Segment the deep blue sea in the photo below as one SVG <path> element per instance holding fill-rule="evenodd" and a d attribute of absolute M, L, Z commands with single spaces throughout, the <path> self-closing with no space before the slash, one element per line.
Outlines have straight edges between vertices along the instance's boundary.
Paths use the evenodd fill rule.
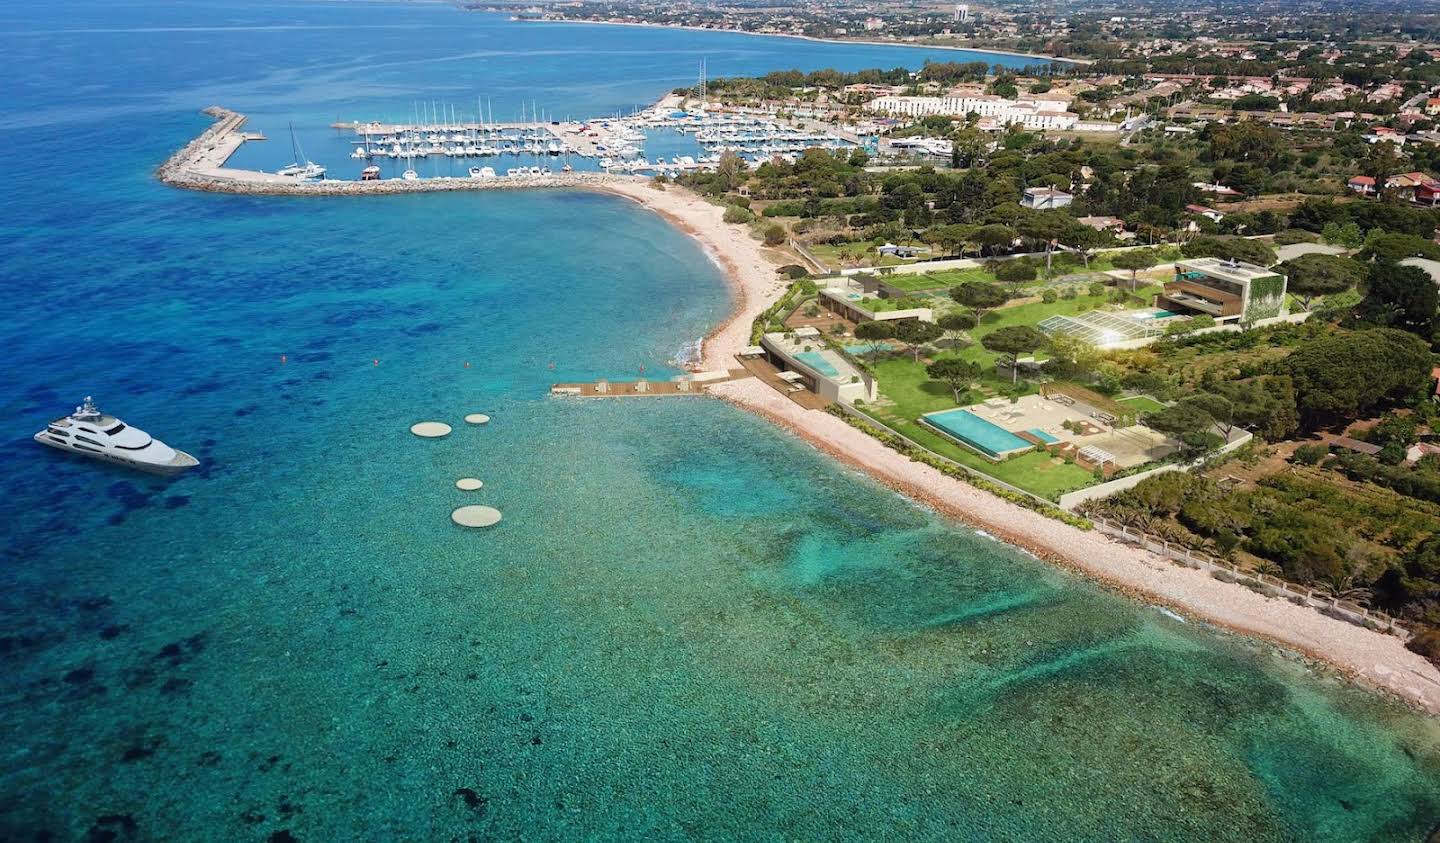
<path fill-rule="evenodd" d="M 0 277 L 5 362 L 0 374 L 0 840 L 928 839 L 937 840 L 1421 840 L 1440 820 L 1440 725 L 1271 647 L 1166 617 L 920 509 L 751 417 L 707 398 L 582 402 L 546 398 L 551 381 L 664 373 L 671 355 L 728 311 L 726 287 L 702 251 L 656 217 L 616 198 L 565 192 L 330 198 L 250 198 L 177 192 L 153 181 L 153 168 L 208 123 L 197 110 L 216 103 L 244 111 L 272 140 L 246 150 L 258 166 L 285 162 L 291 123 L 314 159 L 348 147 L 330 121 L 407 115 L 416 100 L 490 101 L 498 116 L 532 102 L 558 116 L 625 112 L 695 78 L 702 56 L 713 76 L 802 68 L 913 65 L 948 53 L 623 27 L 521 24 L 440 4 L 124 0 L 110 3 L 19 0 L 0 23 L 0 138 L 7 167 Z M 28 437 L 86 396 L 205 462 L 176 481 L 157 480 L 43 450 Z M 472 501 L 500 507 L 505 521 L 487 532 L 452 526 L 450 509 Z M 407 428 L 429 418 L 456 425 L 448 439 L 420 441 Z M 453 488 L 463 475 L 485 480 L 479 493 Z M 491 414 L 488 427 L 463 425 L 468 412 Z"/>

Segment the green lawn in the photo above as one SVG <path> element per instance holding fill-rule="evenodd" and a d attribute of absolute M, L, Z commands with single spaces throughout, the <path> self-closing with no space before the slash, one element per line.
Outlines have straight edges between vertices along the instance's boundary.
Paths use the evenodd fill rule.
<path fill-rule="evenodd" d="M 998 388 L 1008 388 L 1010 384 L 995 377 L 994 366 L 999 356 L 984 349 L 980 341 L 986 335 L 1001 328 L 1013 325 L 1034 325 L 1052 315 L 1073 315 L 1106 305 L 1106 297 L 1082 295 L 1070 300 L 1060 299 L 1053 303 L 1037 302 L 994 310 L 987 313 L 979 326 L 969 332 L 974 343 L 958 351 L 943 351 L 939 358 L 955 356 L 981 365 L 984 372 L 982 380 Z M 944 384 L 929 381 L 922 364 L 904 356 L 878 360 L 873 367 L 882 391 L 897 404 L 901 414 L 912 418 L 926 412 L 955 406 L 948 389 Z M 1140 288 L 1139 294 L 1147 299 L 1160 288 Z M 1036 356 L 1045 357 L 1043 352 Z"/>
<path fill-rule="evenodd" d="M 995 282 L 996 278 L 991 272 L 981 267 L 944 270 L 910 277 L 909 284 L 917 285 L 912 289 L 930 289 L 949 288 L 965 283 L 978 281 L 983 282 Z M 893 275 L 885 278 L 886 282 L 901 286 L 897 281 L 901 276 Z"/>
<path fill-rule="evenodd" d="M 958 406 L 947 384 L 930 380 L 922 364 L 902 355 L 878 360 L 872 364 L 881 396 L 890 404 L 886 407 L 870 406 L 865 409 L 896 430 L 941 455 L 1014 486 L 1052 500 L 1064 493 L 1093 484 L 1093 475 L 1086 469 L 1056 461 L 1045 453 L 1024 454 L 996 464 L 919 424 L 917 420 L 923 414 Z M 1008 389 L 1010 384 L 994 376 L 995 354 L 985 350 L 978 341 L 992 331 L 1012 325 L 1033 325 L 1052 315 L 1072 315 L 1105 306 L 1108 296 L 1085 296 L 1050 303 L 1038 302 L 990 311 L 981 325 L 971 332 L 975 343 L 958 351 L 944 351 L 940 357 L 956 356 L 982 365 L 981 385 L 998 390 Z M 1163 409 L 1163 405 L 1146 395 L 1124 400 L 1142 413 Z M 1157 286 L 1137 291 L 1146 299 L 1159 290 Z M 979 394 L 961 395 L 964 405 L 980 399 Z"/>
<path fill-rule="evenodd" d="M 954 282 L 947 282 L 938 278 L 938 274 L 897 274 L 883 275 L 879 276 L 883 283 L 906 292 L 922 292 L 942 290 L 952 286 Z"/>
<path fill-rule="evenodd" d="M 1018 455 L 998 463 L 993 462 L 924 427 L 917 421 L 900 417 L 889 409 L 870 406 L 863 408 L 897 431 L 932 451 L 967 467 L 1006 483 L 1052 501 L 1057 499 L 1061 494 L 1093 484 L 1095 480 L 1091 472 L 1072 464 L 1058 461 L 1049 454 L 1034 452 Z"/>
<path fill-rule="evenodd" d="M 893 266 L 914 262 L 889 255 L 882 256 L 869 250 L 884 243 L 880 239 L 835 245 L 825 243 L 806 247 L 814 256 L 829 266 L 838 269 L 857 265 L 852 261 L 842 263 L 839 254 L 843 251 L 861 256 L 860 266 Z"/>
<path fill-rule="evenodd" d="M 929 380 L 922 365 L 902 356 L 880 360 L 873 365 L 881 395 L 894 405 L 885 407 L 871 406 L 864 408 L 894 429 L 941 455 L 1007 483 L 1048 499 L 1056 499 L 1060 494 L 1092 484 L 1095 480 L 1090 472 L 1078 466 L 1055 462 L 1048 454 L 1025 454 L 995 463 L 921 425 L 917 420 L 924 413 L 953 408 L 957 405 L 947 384 Z M 961 396 L 967 403 L 980 397 L 973 394 Z"/>
<path fill-rule="evenodd" d="M 931 306 L 927 301 L 912 297 L 884 299 L 873 297 L 864 297 L 857 300 L 851 300 L 851 303 L 873 313 L 880 313 Z"/>
<path fill-rule="evenodd" d="M 1133 408 L 1142 413 L 1147 413 L 1158 412 L 1165 409 L 1167 406 L 1148 396 L 1134 396 L 1132 397 L 1117 399 L 1120 403 L 1125 404 Z"/>
<path fill-rule="evenodd" d="M 976 343 L 959 354 L 963 358 L 991 368 L 998 356 L 987 351 L 980 345 L 980 340 L 986 335 L 1000 328 L 1017 325 L 1036 325 L 1048 317 L 1056 315 L 1074 315 L 1091 310 L 1102 308 L 1108 303 L 1108 293 L 1100 296 L 1080 295 L 1073 299 L 1058 299 L 1054 303 L 1037 302 L 995 309 L 986 313 L 977 328 L 970 332 Z M 1136 293 L 1142 300 L 1149 301 L 1162 289 L 1157 286 L 1139 288 Z M 1136 303 L 1135 308 L 1143 306 Z"/>

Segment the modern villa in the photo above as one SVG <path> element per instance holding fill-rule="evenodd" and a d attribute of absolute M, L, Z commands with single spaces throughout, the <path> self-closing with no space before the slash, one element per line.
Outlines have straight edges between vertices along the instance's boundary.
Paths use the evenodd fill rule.
<path fill-rule="evenodd" d="M 1021 202 L 1022 206 L 1032 209 L 1041 210 L 1057 209 L 1067 207 L 1073 203 L 1073 195 L 1057 189 L 1048 187 L 1025 188 Z"/>
<path fill-rule="evenodd" d="M 874 401 L 878 393 L 874 378 L 854 365 L 837 351 L 826 347 L 816 329 L 803 327 L 789 333 L 767 333 L 762 336 L 759 350 L 768 362 L 780 370 L 780 379 L 790 382 L 796 387 L 810 390 L 822 398 L 851 405 L 857 400 Z"/>
<path fill-rule="evenodd" d="M 848 278 L 835 279 L 832 285 L 820 290 L 819 302 L 822 306 L 852 322 L 883 321 L 906 319 L 917 319 L 921 321 L 934 321 L 932 309 L 927 307 L 910 307 L 901 309 L 895 306 L 896 300 L 867 295 L 860 283 Z"/>
<path fill-rule="evenodd" d="M 1215 258 L 1197 258 L 1175 262 L 1175 278 L 1165 284 L 1162 292 L 1156 296 L 1155 306 L 1170 312 L 1211 316 L 1220 324 L 1240 322 L 1248 323 L 1285 314 L 1286 280 L 1284 276 L 1265 268 L 1245 262 Z"/>

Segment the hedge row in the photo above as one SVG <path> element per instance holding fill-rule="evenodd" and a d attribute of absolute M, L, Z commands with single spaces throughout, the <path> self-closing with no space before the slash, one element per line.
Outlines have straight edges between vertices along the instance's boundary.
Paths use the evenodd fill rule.
<path fill-rule="evenodd" d="M 802 278 L 791 284 L 783 296 L 756 317 L 752 323 L 752 331 L 750 339 L 750 345 L 758 345 L 767 326 L 775 316 L 794 307 L 797 299 L 815 292 L 815 284 L 807 278 Z"/>

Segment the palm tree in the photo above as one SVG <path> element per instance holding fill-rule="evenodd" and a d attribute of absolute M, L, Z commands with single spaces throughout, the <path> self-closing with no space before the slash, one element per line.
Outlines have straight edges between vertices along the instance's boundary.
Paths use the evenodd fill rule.
<path fill-rule="evenodd" d="M 1316 583 L 1316 589 L 1334 602 L 1347 602 L 1365 608 L 1369 607 L 1373 599 L 1373 592 L 1369 588 L 1355 586 L 1356 575 L 1354 571 L 1343 573 L 1336 571 Z"/>

